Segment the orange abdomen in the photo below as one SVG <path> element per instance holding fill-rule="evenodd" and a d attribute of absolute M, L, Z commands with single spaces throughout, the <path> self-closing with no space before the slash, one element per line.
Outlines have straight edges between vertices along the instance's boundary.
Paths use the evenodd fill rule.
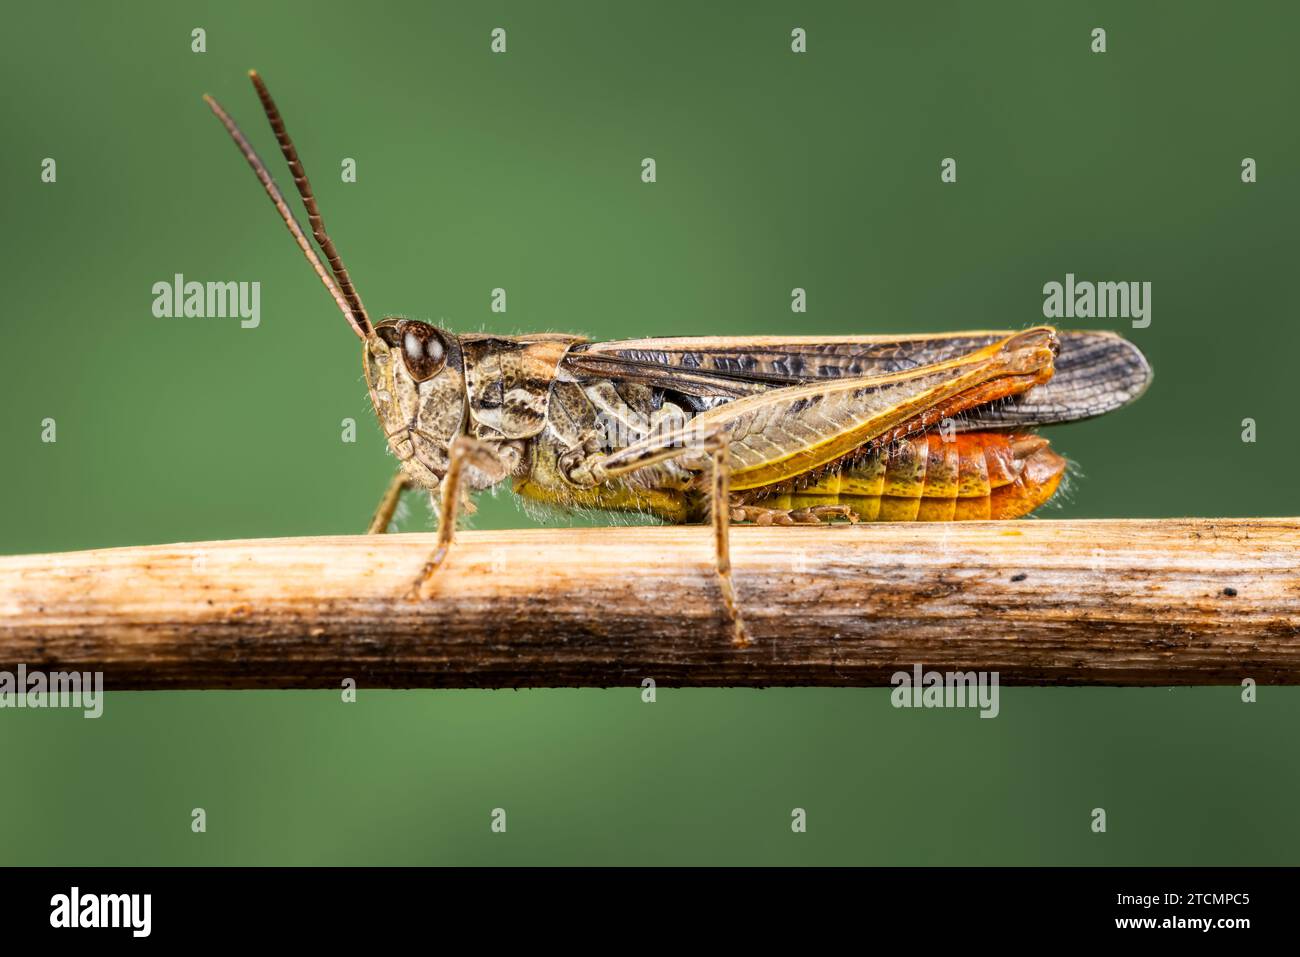
<path fill-rule="evenodd" d="M 762 498 L 761 505 L 774 508 L 801 508 L 815 505 L 846 504 L 855 510 L 863 521 L 950 521 L 1016 518 L 1030 513 L 1053 496 L 1067 467 L 1064 459 L 1051 450 L 1046 439 L 1027 433 L 981 432 L 956 433 L 946 442 L 937 431 L 903 440 L 844 463 L 801 484 Z"/>

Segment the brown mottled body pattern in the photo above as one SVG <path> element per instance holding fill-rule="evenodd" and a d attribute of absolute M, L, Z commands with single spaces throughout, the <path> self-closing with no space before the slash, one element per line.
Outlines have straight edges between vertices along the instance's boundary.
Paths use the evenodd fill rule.
<path fill-rule="evenodd" d="M 500 462 L 499 475 L 470 467 L 466 478 L 469 490 L 488 487 L 508 475 L 517 494 L 558 507 L 640 512 L 670 522 L 705 521 L 709 510 L 701 463 L 683 455 L 586 488 L 572 480 L 573 468 L 587 458 L 612 455 L 629 445 L 684 428 L 707 411 L 738 401 L 734 396 L 694 396 L 640 382 L 576 375 L 569 368 L 570 349 L 587 345 L 572 336 L 445 336 L 447 363 L 439 373 L 420 383 L 386 350 L 366 346 L 366 368 L 376 409 L 405 474 L 416 486 L 437 487 L 430 477 L 446 473 L 452 439 L 465 434 L 489 447 Z M 966 420 L 953 420 L 948 430 L 934 430 L 949 404 L 976 401 L 989 383 L 978 383 L 874 435 L 847 443 L 794 468 L 795 477 L 765 482 L 733 482 L 732 505 L 754 509 L 732 512 L 734 520 L 766 521 L 762 510 L 795 511 L 840 505 L 867 521 L 959 520 L 1019 517 L 1041 505 L 1054 493 L 1066 465 L 1039 437 L 1008 431 L 962 432 Z M 744 440 L 754 434 L 770 445 L 774 410 L 789 424 L 809 415 L 822 397 L 819 385 L 811 382 L 782 409 L 770 404 L 731 441 L 732 471 L 744 476 Z M 818 410 L 837 430 L 840 405 L 852 412 L 874 403 L 890 409 L 898 397 L 888 390 L 861 387 L 843 394 L 832 408 Z M 911 371 L 907 383 L 951 380 L 953 372 L 940 366 L 937 372 Z M 890 353 L 893 366 L 915 354 L 915 347 Z M 392 338 L 397 342 L 407 320 L 398 320 Z M 702 368 L 705 359 L 696 353 L 694 368 Z M 761 391 L 747 401 L 761 402 Z"/>
<path fill-rule="evenodd" d="M 800 513 L 802 521 L 817 518 L 809 510 L 837 511 L 841 517 L 874 520 L 956 520 L 1024 515 L 1050 498 L 1066 465 L 1040 438 L 1019 433 L 957 432 L 957 420 L 935 434 L 926 432 L 945 417 L 1048 380 L 1052 365 L 1043 366 L 1035 331 L 987 342 L 972 352 L 966 338 L 954 358 L 915 366 L 916 346 L 888 350 L 877 340 L 874 376 L 841 376 L 838 390 L 816 381 L 798 387 L 767 385 L 771 397 L 755 391 L 745 396 L 709 396 L 710 402 L 691 402 L 687 393 L 670 400 L 663 389 L 651 388 L 649 370 L 627 382 L 591 377 L 584 384 L 563 380 L 567 370 L 585 367 L 569 353 L 552 394 L 551 425 L 534 444 L 531 461 L 513 483 L 519 495 L 564 506 L 641 511 L 673 522 L 705 520 L 708 512 L 707 490 L 694 474 L 701 463 L 684 454 L 584 488 L 572 479 L 574 455 L 615 457 L 653 436 L 727 412 L 733 520 L 767 522 L 772 511 Z M 698 374 L 730 369 L 723 350 L 704 352 L 712 340 L 674 340 L 697 350 L 673 354 Z M 612 419 L 619 425 L 617 442 L 599 439 L 598 423 Z M 745 369 L 745 376 L 771 375 L 779 363 L 770 358 L 762 369 Z M 848 362 L 847 349 L 836 356 Z"/>
<path fill-rule="evenodd" d="M 771 524 L 765 512 L 798 511 L 823 506 L 846 505 L 862 521 L 952 521 L 1014 518 L 1026 515 L 1052 498 L 1067 466 L 1041 436 L 1015 432 L 930 432 L 885 443 L 873 443 L 820 470 L 795 479 L 732 494 L 733 520 Z M 641 479 L 616 480 L 586 491 L 571 486 L 558 464 L 567 450 L 595 429 L 596 408 L 574 383 L 557 383 L 551 409 L 557 425 L 534 444 L 527 471 L 514 479 L 514 490 L 525 497 L 563 507 L 641 512 L 669 522 L 707 521 L 709 502 L 685 469 L 673 476 L 653 471 Z M 625 387 L 618 391 L 627 401 L 645 397 L 644 392 Z M 655 416 L 641 412 L 638 418 L 648 424 Z"/>

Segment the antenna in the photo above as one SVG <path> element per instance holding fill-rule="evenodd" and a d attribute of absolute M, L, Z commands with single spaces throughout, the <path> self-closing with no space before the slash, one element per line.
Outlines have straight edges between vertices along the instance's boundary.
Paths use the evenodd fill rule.
<path fill-rule="evenodd" d="M 371 322 L 336 248 L 326 232 L 323 220 L 304 168 L 279 112 L 266 86 L 256 70 L 249 70 L 249 76 L 259 96 L 265 113 L 278 141 L 305 206 L 315 239 L 325 254 L 340 288 L 352 307 L 354 315 L 358 316 L 368 327 Z"/>
<path fill-rule="evenodd" d="M 329 239 L 304 171 L 273 102 L 257 74 L 250 73 L 292 172 L 310 217 L 314 234 L 330 261 L 338 282 L 320 259 L 263 162 L 237 125 L 214 98 L 206 94 L 202 98 L 221 122 L 263 186 L 299 247 L 359 338 L 367 340 L 373 332 L 369 318 L 333 244 Z"/>

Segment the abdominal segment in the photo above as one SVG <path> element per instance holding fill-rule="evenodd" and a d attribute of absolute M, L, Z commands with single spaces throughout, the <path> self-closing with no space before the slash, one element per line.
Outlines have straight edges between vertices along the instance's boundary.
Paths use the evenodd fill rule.
<path fill-rule="evenodd" d="M 1046 502 L 1055 493 L 1067 466 L 1065 460 L 1050 449 L 1046 438 L 1026 433 L 984 432 L 955 433 L 946 440 L 937 432 L 905 439 L 845 460 L 818 474 L 745 494 L 748 501 L 770 509 L 801 509 L 824 505 L 847 505 L 864 521 L 952 521 L 1017 518 L 1028 514 Z"/>

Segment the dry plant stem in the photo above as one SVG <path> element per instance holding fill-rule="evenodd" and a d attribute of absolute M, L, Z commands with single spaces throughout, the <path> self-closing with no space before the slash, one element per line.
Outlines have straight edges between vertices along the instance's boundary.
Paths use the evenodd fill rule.
<path fill-rule="evenodd" d="M 731 528 L 732 570 L 753 644 L 740 649 L 718 600 L 715 537 L 709 527 L 550 529 L 460 533 L 434 601 L 410 604 L 401 598 L 427 559 L 433 536 L 413 534 L 193 543 L 0 558 L 0 669 L 103 670 L 107 688 L 338 688 L 345 677 L 369 687 L 639 686 L 645 677 L 669 685 L 888 685 L 893 673 L 912 669 L 997 671 L 1003 684 L 1173 685 L 1178 684 L 1300 684 L 1300 519 L 1198 519 L 1151 521 L 1040 521 Z"/>

